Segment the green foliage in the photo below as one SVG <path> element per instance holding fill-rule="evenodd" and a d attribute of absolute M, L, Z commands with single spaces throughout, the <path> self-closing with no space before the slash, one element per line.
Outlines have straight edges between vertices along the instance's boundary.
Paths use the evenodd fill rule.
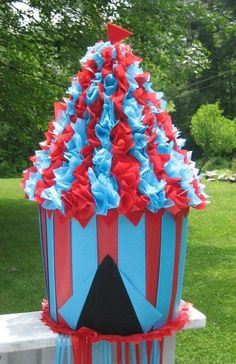
<path fill-rule="evenodd" d="M 231 164 L 231 171 L 234 175 L 236 172 L 236 158 L 233 158 Z"/>
<path fill-rule="evenodd" d="M 204 169 L 205 171 L 210 170 L 208 171 L 215 170 L 229 170 L 230 168 L 230 159 L 223 157 L 218 156 L 216 157 L 210 158 L 208 162 L 207 161 L 204 167 Z M 201 166 L 201 163 L 200 164 Z"/>
<path fill-rule="evenodd" d="M 11 1 L 7 0 L 1 4 L 0 51 L 0 77 L 2 96 L 0 100 L 0 141 L 0 170 L 1 176 L 19 172 L 27 159 L 38 146 L 38 142 L 42 140 L 48 121 L 53 118 L 53 102 L 61 99 L 69 83 L 69 78 L 79 69 L 79 60 L 88 47 L 100 39 L 106 39 L 105 28 L 106 21 L 112 21 L 133 31 L 135 35 L 128 40 L 133 44 L 134 51 L 144 59 L 143 68 L 151 72 L 151 80 L 157 90 L 164 90 L 170 105 L 170 110 L 178 127 L 182 130 L 184 137 L 189 137 L 189 126 L 191 117 L 201 104 L 219 100 L 228 118 L 235 117 L 236 94 L 235 77 L 236 73 L 235 58 L 235 46 L 234 5 L 227 1 L 193 0 L 189 1 L 175 0 L 87 0 L 83 1 L 59 0 L 48 1 L 29 0 Z M 8 172 L 5 166 L 9 167 Z"/>
<path fill-rule="evenodd" d="M 206 162 L 211 157 L 217 155 L 221 155 L 224 153 L 231 152 L 236 146 L 236 124 L 232 121 L 228 119 L 223 116 L 223 111 L 219 107 L 218 103 L 213 104 L 209 104 L 201 106 L 196 113 L 192 118 L 191 123 L 191 132 L 196 143 L 202 150 L 203 156 L 203 161 Z"/>

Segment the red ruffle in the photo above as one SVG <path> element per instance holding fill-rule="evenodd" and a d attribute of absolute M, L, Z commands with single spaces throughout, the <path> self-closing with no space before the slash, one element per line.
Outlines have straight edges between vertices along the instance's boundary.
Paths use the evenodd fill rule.
<path fill-rule="evenodd" d="M 80 153 L 83 158 L 82 164 L 76 168 L 73 174 L 75 180 L 68 191 L 62 192 L 62 199 L 64 203 L 66 217 L 59 213 L 61 219 L 69 219 L 74 216 L 84 227 L 95 213 L 95 203 L 87 173 L 89 167 L 93 168 L 93 157 L 95 148 L 99 148 L 101 143 L 96 134 L 95 129 L 103 111 L 104 99 L 104 87 L 102 83 L 98 83 L 99 95 L 91 105 L 86 105 L 86 94 L 97 71 L 97 63 L 93 60 L 88 60 L 82 64 L 82 70 L 77 74 L 77 78 L 82 88 L 82 93 L 75 104 L 75 115 L 70 116 L 71 123 L 67 125 L 61 134 L 54 134 L 55 124 L 60 117 L 60 113 L 66 109 L 66 103 L 54 103 L 55 119 L 49 123 L 49 129 L 45 134 L 46 140 L 40 144 L 43 150 L 50 149 L 51 165 L 42 171 L 42 180 L 37 182 L 35 190 L 35 200 L 41 205 L 45 200 L 40 196 L 43 190 L 55 184 L 54 170 L 61 167 L 66 160 L 65 156 L 66 144 L 74 134 L 72 126 L 77 117 L 83 120 L 85 112 L 89 112 L 89 122 L 87 128 L 87 136 L 88 144 L 81 149 Z M 114 57 L 114 48 L 106 47 L 102 50 L 101 55 L 104 61 L 101 70 L 103 78 L 110 74 L 114 74 L 118 84 L 117 90 L 110 97 L 113 102 L 117 124 L 112 130 L 110 136 L 112 147 L 111 151 L 113 156 L 112 160 L 111 173 L 116 179 L 118 186 L 118 192 L 120 196 L 120 204 L 117 210 L 135 224 L 137 224 L 149 202 L 149 198 L 139 193 L 140 173 L 140 163 L 135 157 L 130 155 L 130 151 L 134 144 L 132 130 L 123 111 L 124 100 L 130 87 L 126 74 L 127 67 L 135 62 L 140 62 L 141 58 L 134 56 L 129 46 L 116 43 L 114 46 L 116 50 L 116 61 Z M 147 126 L 145 133 L 148 138 L 147 147 L 147 153 L 153 166 L 154 173 L 159 180 L 166 180 L 165 192 L 166 196 L 171 199 L 175 205 L 168 209 L 172 214 L 176 214 L 181 210 L 188 208 L 189 199 L 180 186 L 181 179 L 168 177 L 164 167 L 170 158 L 170 154 L 160 154 L 158 150 L 156 124 L 163 130 L 169 141 L 174 141 L 174 150 L 183 155 L 185 164 L 192 163 L 187 159 L 187 150 L 180 150 L 177 145 L 170 115 L 166 112 L 152 113 L 152 106 L 160 110 L 161 104 L 155 92 L 146 90 L 144 85 L 149 79 L 149 73 L 144 72 L 135 76 L 138 87 L 131 93 L 138 103 L 143 106 L 143 124 Z M 194 208 L 203 209 L 206 204 L 206 198 L 200 192 L 198 183 L 195 179 L 192 184 L 196 194 L 202 202 Z M 34 173 L 38 170 L 33 166 L 24 173 L 22 183 L 25 188 L 25 181 L 29 179 L 30 172 Z M 36 157 L 32 156 L 31 161 L 36 163 Z"/>
<path fill-rule="evenodd" d="M 97 332 L 91 329 L 84 327 L 81 328 L 76 331 L 73 330 L 63 324 L 59 324 L 52 320 L 49 314 L 48 300 L 43 300 L 42 307 L 41 321 L 51 329 L 54 333 L 58 333 L 74 337 L 74 336 L 80 339 L 87 339 L 93 343 L 104 340 L 105 341 L 113 343 L 133 343 L 138 344 L 143 341 L 147 341 L 145 342 L 156 340 L 160 341 L 167 336 L 171 336 L 175 334 L 175 332 L 180 331 L 186 324 L 189 321 L 191 304 L 187 303 L 181 304 L 179 314 L 177 318 L 171 322 L 165 325 L 161 328 L 156 330 L 151 331 L 145 334 L 143 333 L 130 335 L 126 336 L 116 335 L 104 335 Z"/>

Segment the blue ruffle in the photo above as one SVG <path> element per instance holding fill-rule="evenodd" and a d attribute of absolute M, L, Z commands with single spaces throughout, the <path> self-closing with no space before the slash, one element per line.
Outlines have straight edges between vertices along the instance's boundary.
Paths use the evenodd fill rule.
<path fill-rule="evenodd" d="M 183 155 L 177 152 L 173 151 L 170 159 L 165 165 L 165 171 L 170 178 L 180 178 L 180 185 L 183 190 L 187 192 L 187 197 L 190 198 L 189 206 L 194 206 L 198 205 L 202 202 L 195 192 L 192 184 L 191 184 L 197 175 L 198 171 L 195 167 L 195 163 L 185 164 Z M 203 191 L 203 185 L 199 184 L 200 189 L 200 193 L 207 197 Z"/>
<path fill-rule="evenodd" d="M 131 76 L 127 71 L 126 76 L 129 83 L 129 92 L 132 92 L 136 90 L 139 86 L 138 84 L 133 77 L 134 76 Z"/>
<path fill-rule="evenodd" d="M 159 209 L 173 205 L 172 201 L 166 199 L 164 188 L 167 183 L 163 180 L 158 181 L 158 180 L 154 172 L 148 156 L 145 151 L 146 149 L 146 145 L 148 140 L 146 137 L 143 141 L 142 148 L 138 148 L 136 145 L 132 148 L 131 153 L 140 163 L 140 177 L 139 192 L 149 197 L 150 201 L 147 207 L 151 212 L 157 212 Z M 145 136 L 147 135 L 141 134 Z"/>
<path fill-rule="evenodd" d="M 87 113 L 87 121 L 78 118 L 76 122 L 71 124 L 74 131 L 74 134 L 70 140 L 66 144 L 66 150 L 64 154 L 65 161 L 64 161 L 62 166 L 53 171 L 55 178 L 55 185 L 43 191 L 41 197 L 46 200 L 42 206 L 50 210 L 59 209 L 63 214 L 64 208 L 61 199 L 61 192 L 69 190 L 74 179 L 73 173 L 76 168 L 82 163 L 83 159 L 82 155 L 80 153 L 81 149 L 86 145 L 87 141 L 86 129 L 89 117 Z M 31 173 L 28 181 L 26 181 L 25 192 L 28 195 L 29 199 L 33 199 L 36 184 L 38 180 L 42 180 L 42 176 L 41 174 L 43 169 L 50 167 L 50 162 L 49 151 L 36 151 L 36 162 L 33 164 L 38 168 L 38 173 Z"/>
<path fill-rule="evenodd" d="M 135 148 L 140 149 L 144 149 L 142 148 L 146 147 L 148 139 L 148 136 L 144 134 L 140 133 L 135 133 L 133 136 L 133 140 L 135 144 Z"/>
<path fill-rule="evenodd" d="M 193 207 L 198 205 L 202 203 L 201 199 L 198 197 L 196 195 L 193 188 L 192 187 L 188 190 L 187 195 L 187 197 L 191 199 L 190 204 L 190 206 L 194 206 Z"/>
<path fill-rule="evenodd" d="M 77 118 L 76 122 L 71 124 L 75 134 L 74 135 L 73 137 L 76 137 L 76 141 L 77 140 L 77 136 L 78 137 L 80 137 L 81 143 L 82 144 L 77 147 L 78 151 L 87 143 L 87 139 L 86 130 L 87 124 L 89 121 L 89 114 L 87 123 L 86 120 Z M 78 144 L 76 143 L 75 143 L 76 145 Z"/>
<path fill-rule="evenodd" d="M 139 161 L 141 166 L 140 167 L 140 172 L 141 176 L 146 172 L 150 171 L 150 161 L 148 155 L 147 155 L 145 150 L 141 151 L 135 147 L 134 146 L 131 150 L 131 154 Z"/>
<path fill-rule="evenodd" d="M 102 76 L 101 72 L 96 72 L 95 75 L 95 79 L 91 82 L 97 83 L 102 82 Z"/>
<path fill-rule="evenodd" d="M 87 51 L 85 55 L 80 61 L 81 64 L 85 63 L 87 60 L 91 60 L 91 59 L 95 61 L 99 70 L 101 70 L 104 60 L 101 55 L 103 49 L 107 47 L 111 47 L 112 46 L 109 40 L 106 42 L 99 42 L 94 45 L 95 46 L 89 47 L 88 46 Z"/>
<path fill-rule="evenodd" d="M 69 124 L 70 120 L 70 118 L 68 114 L 64 111 L 63 110 L 60 114 L 60 118 L 57 120 L 53 122 L 54 128 L 55 128 L 53 132 L 56 135 L 61 135 L 64 130 L 67 124 Z"/>
<path fill-rule="evenodd" d="M 111 74 L 110 74 L 105 77 L 104 82 L 105 94 L 109 96 L 113 94 L 116 90 L 118 85 L 116 78 Z"/>
<path fill-rule="evenodd" d="M 151 212 L 156 212 L 162 208 L 172 206 L 173 202 L 169 199 L 166 199 L 164 188 L 166 184 L 165 180 L 158 181 L 158 180 L 153 170 L 149 157 L 146 153 L 148 138 L 144 133 L 146 128 L 142 123 L 142 113 L 143 107 L 137 103 L 137 101 L 133 98 L 126 98 L 124 102 L 124 112 L 133 131 L 133 139 L 135 144 L 130 153 L 140 162 L 140 177 L 139 192 L 149 197 L 150 201 L 147 207 Z M 136 75 L 143 73 L 143 69 L 139 67 L 137 62 L 136 62 L 127 68 L 127 78 L 130 86 L 129 91 L 134 91 L 138 85 L 134 78 Z M 162 142 L 165 150 L 167 149 L 165 144 L 168 139 L 160 128 L 156 124 L 157 133 L 158 137 L 156 143 Z M 150 103 L 150 112 L 155 113 L 162 111 L 159 110 Z M 147 82 L 143 86 L 149 91 L 155 93 L 151 88 L 151 83 Z M 164 95 L 162 93 L 156 93 L 158 100 Z M 161 109 L 165 107 L 165 102 L 161 103 Z M 171 151 L 172 146 L 167 150 Z"/>
<path fill-rule="evenodd" d="M 149 171 L 144 173 L 141 179 L 139 187 L 139 191 L 150 198 L 150 201 L 147 207 L 151 212 L 156 212 L 160 209 L 164 207 L 165 207 L 166 197 L 165 198 L 164 188 L 166 183 L 162 180 L 158 181 L 153 171 L 149 170 Z"/>
<path fill-rule="evenodd" d="M 173 149 L 174 144 L 172 140 L 170 143 L 161 143 L 159 144 L 157 150 L 158 148 L 158 153 L 161 154 L 172 154 L 173 150 Z"/>
<path fill-rule="evenodd" d="M 88 174 L 90 181 L 91 185 L 91 189 L 96 206 L 96 214 L 107 215 L 108 209 L 116 208 L 119 206 L 120 198 L 118 192 L 117 193 L 118 188 L 114 177 L 108 177 L 103 174 L 99 174 L 97 177 L 92 168 L 88 168 Z"/>
<path fill-rule="evenodd" d="M 27 181 L 26 179 L 24 191 L 27 195 L 29 199 L 29 200 L 33 201 L 34 200 L 35 192 L 36 185 L 39 180 L 42 180 L 42 177 L 40 173 L 39 172 L 33 173 L 31 172 L 29 175 L 29 177 Z"/>
<path fill-rule="evenodd" d="M 97 98 L 99 94 L 98 86 L 94 84 L 93 84 L 88 88 L 86 96 L 86 101 L 87 105 L 91 105 Z"/>
<path fill-rule="evenodd" d="M 41 174 L 43 169 L 47 169 L 50 165 L 51 161 L 51 158 L 48 150 L 37 150 L 36 152 L 35 150 L 36 162 L 34 162 L 34 165 L 38 170 Z"/>
<path fill-rule="evenodd" d="M 166 183 L 164 180 L 158 181 L 153 170 L 149 157 L 146 152 L 147 147 L 148 137 L 144 133 L 146 129 L 145 125 L 142 124 L 143 115 L 142 114 L 143 107 L 137 103 L 136 99 L 126 97 L 123 104 L 125 114 L 126 114 L 129 124 L 133 130 L 133 136 L 134 146 L 131 151 L 131 153 L 140 163 L 140 177 L 139 192 L 149 197 L 150 201 L 147 207 L 151 212 L 156 212 L 161 208 L 173 205 L 171 200 L 166 199 L 164 188 Z M 138 67 L 138 63 L 135 63 L 127 68 L 127 77 L 130 86 L 129 91 L 134 91 L 138 86 L 138 85 L 134 78 L 138 74 L 143 73 L 142 67 Z M 162 131 L 159 136 L 159 140 L 166 142 L 167 139 Z M 151 112 L 157 112 L 158 110 L 150 103 Z M 150 84 L 146 82 L 147 88 Z"/>
<path fill-rule="evenodd" d="M 67 92 L 72 97 L 70 100 L 66 100 L 67 108 L 66 112 L 70 115 L 74 115 L 76 114 L 75 109 L 75 104 L 80 96 L 82 91 L 82 89 L 78 81 L 76 80 L 74 80 L 71 85 Z"/>
<path fill-rule="evenodd" d="M 41 197 L 45 199 L 42 206 L 46 209 L 50 210 L 54 210 L 57 209 L 62 213 L 64 214 L 64 207 L 61 198 L 61 190 L 56 188 L 56 186 L 52 186 L 52 187 L 46 189 L 41 193 Z"/>
<path fill-rule="evenodd" d="M 186 140 L 187 139 L 180 138 L 176 138 L 176 142 L 179 149 L 182 149 L 184 147 Z M 188 157 L 191 161 L 192 152 L 188 152 L 188 156 L 190 157 Z"/>
<path fill-rule="evenodd" d="M 77 166 L 78 166 L 82 163 L 83 159 L 80 153 L 81 149 L 85 146 L 87 142 L 86 129 L 86 123 L 81 119 L 77 119 L 76 123 L 72 124 L 74 129 L 75 133 L 66 145 L 66 153 L 65 151 L 64 156 L 67 161 L 63 163 L 63 166 L 54 170 L 56 186 L 58 188 L 62 191 L 66 191 L 70 188 L 72 183 L 74 179 L 73 173 Z"/>
<path fill-rule="evenodd" d="M 143 71 L 142 67 L 139 67 L 139 63 L 140 62 L 136 61 L 135 62 L 127 67 L 126 71 L 127 75 L 132 77 L 133 78 L 139 74 L 142 74 L 143 72 Z"/>
<path fill-rule="evenodd" d="M 99 121 L 96 125 L 95 127 L 95 131 L 97 138 L 101 141 L 102 147 L 108 150 L 109 150 L 111 146 L 110 137 L 110 133 L 113 128 L 117 123 L 119 121 L 117 121 L 115 116 L 114 105 L 113 103 L 108 96 L 105 96 L 104 101 L 103 111 L 101 117 Z"/>
<path fill-rule="evenodd" d="M 161 98 L 164 96 L 163 92 L 157 92 L 152 89 L 152 83 L 148 82 L 145 82 L 143 86 L 144 86 L 145 90 L 152 93 L 156 95 L 156 100 L 159 100 L 160 102 L 160 108 L 156 108 L 153 104 L 149 103 L 150 109 L 151 107 L 151 112 L 155 113 L 159 113 L 165 111 L 165 110 L 167 106 L 167 101 Z"/>
<path fill-rule="evenodd" d="M 115 177 L 110 176 L 111 165 L 112 161 L 112 155 L 109 150 L 111 149 L 110 132 L 117 123 L 114 110 L 114 105 L 109 96 L 105 94 L 103 110 L 101 117 L 95 128 L 96 137 L 101 141 L 101 147 L 96 149 L 95 149 L 93 158 L 94 170 L 90 168 L 89 171 L 89 177 L 91 185 L 91 189 L 96 205 L 96 213 L 106 215 L 109 208 L 118 208 L 120 199 L 118 192 L 118 186 Z M 114 79 L 111 84 L 115 85 Z"/>
<path fill-rule="evenodd" d="M 139 105 L 136 100 L 132 97 L 133 98 L 125 98 L 124 102 L 123 103 L 123 107 L 124 113 L 127 117 L 129 124 L 133 130 L 133 133 L 138 132 L 142 132 L 147 128 L 142 122 L 143 116 L 142 114 L 143 106 Z"/>
<path fill-rule="evenodd" d="M 67 93 L 71 96 L 72 96 L 71 100 L 66 100 L 66 111 L 60 111 L 59 117 L 53 123 L 55 130 L 54 128 L 53 134 L 58 135 L 62 133 L 67 125 L 68 124 L 70 123 L 70 115 L 75 115 L 75 104 L 81 94 L 82 89 L 78 81 L 73 80 L 71 85 L 72 86 L 68 88 Z"/>
<path fill-rule="evenodd" d="M 73 77 L 71 85 L 68 89 L 68 92 L 71 96 L 79 98 L 78 97 L 81 92 L 82 92 L 82 88 L 77 79 Z"/>
<path fill-rule="evenodd" d="M 82 162 L 82 157 L 75 153 L 77 152 L 71 151 L 70 150 L 71 157 L 69 161 L 69 163 L 64 162 L 62 167 L 55 169 L 54 172 L 55 177 L 54 179 L 56 183 L 56 188 L 58 188 L 62 191 L 66 191 L 69 190 L 74 179 L 73 173 L 76 167 L 79 166 Z"/>
<path fill-rule="evenodd" d="M 167 143 L 168 141 L 168 139 L 165 134 L 161 128 L 158 128 L 160 127 L 156 125 L 156 128 L 155 129 L 157 137 L 156 138 L 155 144 L 162 144 L 162 145 Z"/>
<path fill-rule="evenodd" d="M 112 154 L 104 148 L 101 149 L 96 151 L 95 152 L 93 159 L 93 163 L 95 167 L 96 176 L 97 175 L 102 174 L 106 176 L 110 176 L 111 165 L 112 159 Z"/>

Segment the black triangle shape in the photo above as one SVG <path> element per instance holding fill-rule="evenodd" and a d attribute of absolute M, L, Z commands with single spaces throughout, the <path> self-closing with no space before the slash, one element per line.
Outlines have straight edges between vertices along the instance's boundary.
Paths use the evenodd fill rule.
<path fill-rule="evenodd" d="M 110 256 L 106 256 L 101 264 L 98 268 L 80 316 L 77 329 L 84 326 L 103 334 L 124 335 L 129 335 L 143 332 L 128 294 L 116 265 Z"/>

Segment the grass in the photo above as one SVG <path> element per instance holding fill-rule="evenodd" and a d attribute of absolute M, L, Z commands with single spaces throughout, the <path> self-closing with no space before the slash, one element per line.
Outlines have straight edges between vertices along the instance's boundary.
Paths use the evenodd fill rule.
<path fill-rule="evenodd" d="M 0 272 L 1 291 L 0 296 L 0 313 L 31 311 L 40 309 L 42 300 L 44 293 L 42 278 L 39 237 L 39 230 L 37 218 L 37 209 L 36 204 L 31 203 L 24 199 L 20 184 L 20 179 L 0 179 L 0 255 L 1 259 Z"/>
<path fill-rule="evenodd" d="M 191 211 L 190 218 L 189 239 L 188 244 L 185 279 L 183 298 L 188 301 L 192 302 L 198 309 L 206 314 L 207 318 L 207 328 L 203 330 L 197 330 L 178 334 L 177 339 L 177 364 L 236 364 L 236 304 L 235 300 L 236 282 L 236 226 L 235 222 L 236 212 L 236 185 L 225 183 L 215 182 L 207 183 L 207 185 L 207 192 L 210 196 L 211 203 L 205 211 L 201 212 L 194 210 Z"/>
<path fill-rule="evenodd" d="M 236 210 L 236 185 L 226 183 L 212 182 L 207 184 L 207 192 L 211 197 L 211 203 L 204 212 L 193 210 L 190 215 L 189 241 L 188 246 L 185 282 L 183 298 L 193 303 L 195 307 L 207 315 L 207 328 L 203 330 L 195 330 L 177 334 L 177 364 L 236 364 L 236 304 L 235 300 L 236 282 L 236 226 L 235 222 Z M 1 259 L 0 272 L 1 289 L 0 300 L 0 309 L 1 313 L 39 310 L 44 293 L 42 274 L 37 216 L 37 209 L 35 205 L 23 199 L 19 179 L 1 179 L 0 184 L 0 229 L 1 233 L 0 244 L 0 255 Z"/>

